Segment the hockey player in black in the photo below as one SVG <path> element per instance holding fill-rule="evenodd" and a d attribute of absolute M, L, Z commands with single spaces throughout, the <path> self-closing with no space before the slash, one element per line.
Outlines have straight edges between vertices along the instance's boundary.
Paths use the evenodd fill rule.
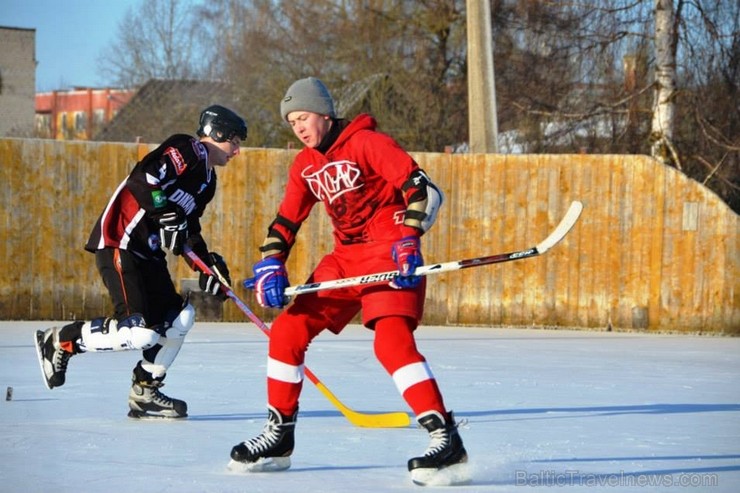
<path fill-rule="evenodd" d="M 230 282 L 228 269 L 222 256 L 210 251 L 201 235 L 200 217 L 215 194 L 217 182 L 216 167 L 223 166 L 240 151 L 240 145 L 247 135 L 247 127 L 243 118 L 223 106 L 214 105 L 207 108 L 200 115 L 198 138 L 182 134 L 172 135 L 140 161 L 113 194 L 93 228 L 85 248 L 94 253 L 98 270 L 113 302 L 114 315 L 87 321 L 75 321 L 63 327 L 36 331 L 36 347 L 45 383 L 49 389 L 64 385 L 69 357 L 85 352 L 142 350 L 142 357 L 133 370 L 132 385 L 129 395 L 129 416 L 136 418 L 147 417 L 181 418 L 188 415 L 185 401 L 170 398 L 160 391 L 167 370 L 173 362 L 195 320 L 195 311 L 192 305 L 177 292 L 167 267 L 165 249 L 179 256 L 186 244 L 212 268 L 215 277 L 200 273 L 200 288 L 224 300 L 217 275 Z"/>

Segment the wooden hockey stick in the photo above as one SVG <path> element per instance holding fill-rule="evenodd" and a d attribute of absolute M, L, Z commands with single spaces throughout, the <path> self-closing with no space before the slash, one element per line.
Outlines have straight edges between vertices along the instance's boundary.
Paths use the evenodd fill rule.
<path fill-rule="evenodd" d="M 573 201 L 565 215 L 557 226 L 548 237 L 534 247 L 519 251 L 443 263 L 431 264 L 418 267 L 415 271 L 415 275 L 423 276 L 492 264 L 522 259 L 537 256 L 545 253 L 563 239 L 576 223 L 584 207 L 580 201 Z M 386 272 L 333 280 L 310 283 L 288 287 L 285 291 L 286 296 L 291 296 L 320 291 L 369 284 L 373 284 L 392 281 L 399 273 L 398 271 Z"/>
<path fill-rule="evenodd" d="M 387 428 L 408 427 L 411 423 L 409 415 L 404 412 L 374 413 L 364 413 L 353 410 L 341 402 L 319 379 L 308 367 L 304 365 L 304 374 L 317 388 L 345 417 L 351 423 L 359 427 L 380 428 Z M 270 330 L 264 322 L 252 312 L 246 304 L 236 295 L 228 284 L 219 276 L 222 290 L 265 335 L 270 336 Z M 215 273 L 186 245 L 182 251 L 196 266 L 206 274 L 212 275 Z"/>

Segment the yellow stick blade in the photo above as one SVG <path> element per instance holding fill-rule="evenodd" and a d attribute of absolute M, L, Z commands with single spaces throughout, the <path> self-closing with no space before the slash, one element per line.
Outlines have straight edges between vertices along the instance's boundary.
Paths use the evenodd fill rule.
<path fill-rule="evenodd" d="M 351 423 L 358 427 L 379 428 L 391 428 L 408 427 L 411 423 L 409 415 L 404 412 L 396 412 L 371 414 L 358 412 L 349 408 L 336 398 L 322 382 L 318 381 L 315 384 L 317 388 Z"/>

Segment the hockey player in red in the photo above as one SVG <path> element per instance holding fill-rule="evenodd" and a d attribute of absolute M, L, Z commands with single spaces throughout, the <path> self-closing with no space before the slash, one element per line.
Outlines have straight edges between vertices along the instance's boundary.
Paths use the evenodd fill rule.
<path fill-rule="evenodd" d="M 133 370 L 132 385 L 129 395 L 129 416 L 136 417 L 180 418 L 188 415 L 185 401 L 170 398 L 160 391 L 167 370 L 173 362 L 195 320 L 195 308 L 176 291 L 167 266 L 165 249 L 179 256 L 185 243 L 209 265 L 217 276 L 200 275 L 199 284 L 204 291 L 224 299 L 217 274 L 229 281 L 228 267 L 219 254 L 210 251 L 201 235 L 200 217 L 215 194 L 217 182 L 216 167 L 223 166 L 240 151 L 240 145 L 247 135 L 247 125 L 240 116 L 223 106 L 213 105 L 202 111 L 199 122 L 198 138 L 182 134 L 172 135 L 140 161 L 113 194 L 92 230 L 85 249 L 95 254 L 97 268 L 113 302 L 114 316 L 74 322 L 65 326 L 36 332 L 36 347 L 45 383 L 49 389 L 64 385 L 69 358 L 78 353 L 127 350 L 142 350 L 142 357 Z"/>
<path fill-rule="evenodd" d="M 419 238 L 433 225 L 443 196 L 413 159 L 391 137 L 375 130 L 376 122 L 370 115 L 363 114 L 350 121 L 336 118 L 331 96 L 321 80 L 311 77 L 293 82 L 281 103 L 281 113 L 305 147 L 296 157 L 291 167 L 283 200 L 261 248 L 262 259 L 254 265 L 254 277 L 244 284 L 255 289 L 257 300 L 262 306 L 280 308 L 288 303 L 283 291 L 289 284 L 285 264 L 299 228 L 317 202 L 322 203 L 333 224 L 334 249 L 320 261 L 306 283 L 329 280 L 397 269 L 402 273 L 391 284 L 353 287 L 298 296 L 275 320 L 271 328 L 267 369 L 268 416 L 263 433 L 232 448 L 230 468 L 250 471 L 279 470 L 289 467 L 294 444 L 294 430 L 304 376 L 303 369 L 305 352 L 312 339 L 326 329 L 338 334 L 360 310 L 363 324 L 374 332 L 374 352 L 421 424 L 430 434 L 431 442 L 425 454 L 407 462 L 413 478 L 423 484 L 423 472 L 440 470 L 466 461 L 467 456 L 451 412 L 446 409 L 439 388 L 425 359 L 416 348 L 414 332 L 422 316 L 426 281 L 413 273 L 423 263 Z"/>

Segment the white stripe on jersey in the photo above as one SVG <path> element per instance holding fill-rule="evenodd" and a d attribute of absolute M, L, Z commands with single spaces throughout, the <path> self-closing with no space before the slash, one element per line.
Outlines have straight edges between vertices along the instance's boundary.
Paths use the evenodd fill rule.
<path fill-rule="evenodd" d="M 144 216 L 146 211 L 142 208 L 140 208 L 137 213 L 132 220 L 127 226 L 125 230 L 125 233 L 121 239 L 120 244 L 120 249 L 126 249 L 130 240 L 130 234 L 135 228 Z"/>

